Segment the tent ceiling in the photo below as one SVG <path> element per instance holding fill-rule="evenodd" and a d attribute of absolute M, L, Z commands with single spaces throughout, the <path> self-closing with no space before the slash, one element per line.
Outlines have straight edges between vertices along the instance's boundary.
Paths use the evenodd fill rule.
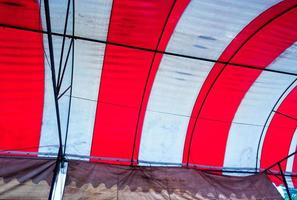
<path fill-rule="evenodd" d="M 21 153 L 28 152 L 40 156 L 56 154 L 59 148 L 58 132 L 51 73 L 51 60 L 54 64 L 59 91 L 58 98 L 62 137 L 65 153 L 68 158 L 102 161 L 121 164 L 137 163 L 141 165 L 179 165 L 245 169 L 265 168 L 296 150 L 297 103 L 297 0 L 248 1 L 224 0 L 213 1 L 191 0 L 145 1 L 122 0 L 50 1 L 50 19 L 52 30 L 53 55 L 49 52 L 47 27 L 43 1 L 0 0 L 0 130 L 1 134 L 0 149 L 3 153 Z M 297 172 L 297 162 L 294 156 L 281 164 L 287 172 Z"/>

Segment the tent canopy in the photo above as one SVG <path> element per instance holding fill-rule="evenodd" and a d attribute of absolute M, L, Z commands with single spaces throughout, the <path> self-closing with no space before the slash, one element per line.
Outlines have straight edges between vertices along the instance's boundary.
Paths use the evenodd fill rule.
<path fill-rule="evenodd" d="M 201 0 L 169 0 L 163 1 L 149 0 L 101 0 L 67 1 L 53 0 L 49 1 L 48 14 L 44 1 L 0 0 L 0 152 L 6 155 L 55 156 L 59 151 L 65 158 L 126 165 L 186 166 L 190 167 L 256 171 L 266 168 L 296 151 L 297 138 L 297 0 L 244 1 L 230 0 L 205 1 Z M 293 156 L 281 163 L 281 167 L 287 172 L 297 173 L 297 159 Z"/>

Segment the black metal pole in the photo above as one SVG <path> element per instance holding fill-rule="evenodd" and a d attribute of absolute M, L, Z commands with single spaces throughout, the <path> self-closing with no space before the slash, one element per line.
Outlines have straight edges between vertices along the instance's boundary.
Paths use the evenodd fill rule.
<path fill-rule="evenodd" d="M 50 58 L 51 68 L 52 82 L 54 93 L 55 103 L 55 107 L 57 120 L 59 139 L 59 145 L 62 146 L 62 138 L 61 129 L 60 116 L 58 100 L 58 96 L 56 84 L 55 66 L 54 59 L 53 47 L 51 30 L 50 13 L 48 0 L 44 0 L 45 6 L 46 22 L 48 34 L 48 41 Z M 62 154 L 63 154 L 63 152 L 59 153 Z"/>
<path fill-rule="evenodd" d="M 63 69 L 62 70 L 62 74 L 59 80 L 58 81 L 57 86 L 57 90 L 58 94 L 60 94 L 60 90 L 63 82 L 64 76 L 67 66 L 68 60 L 69 60 L 70 52 L 73 46 L 74 40 L 75 39 L 71 39 L 71 40 L 67 54 Z M 62 68 L 62 64 L 60 67 Z"/>
<path fill-rule="evenodd" d="M 259 156 L 261 155 L 259 155 L 261 143 L 264 137 L 265 128 L 267 128 L 269 121 L 269 119 L 271 119 L 273 113 L 277 106 L 281 100 L 289 90 L 294 84 L 297 80 L 297 78 L 295 78 L 294 81 L 293 81 L 289 84 L 278 98 L 277 101 L 275 101 L 273 106 L 271 110 L 270 111 L 269 115 L 267 117 L 263 127 L 261 131 L 261 133 L 260 138 L 259 138 L 257 147 L 255 169 L 257 170 L 258 168 L 258 164 L 260 163 Z"/>
<path fill-rule="evenodd" d="M 115 42 L 97 39 L 80 36 L 74 35 L 65 34 L 66 38 L 72 38 L 76 40 L 79 40 L 92 42 L 102 44 L 108 44 L 116 46 L 123 47 L 131 49 L 135 49 L 148 52 L 154 52 L 162 54 L 167 55 L 178 57 L 191 59 L 195 60 L 199 60 L 203 61 L 208 62 L 223 64 L 228 64 L 228 67 L 240 67 L 244 68 L 271 72 L 275 73 L 288 75 L 297 76 L 297 74 L 296 73 L 278 70 L 267 68 L 261 68 L 260 66 L 256 66 L 238 63 L 229 62 L 225 61 L 212 59 L 203 57 L 200 57 L 183 54 L 168 51 L 164 51 L 158 50 L 142 47 L 131 45 Z M 48 32 L 43 30 L 35 29 L 31 28 L 12 25 L 0 23 L 0 27 L 8 28 L 26 31 L 39 33 L 48 34 Z M 51 34 L 55 36 L 58 36 L 63 37 L 64 35 L 63 33 L 52 32 Z M 297 5 L 292 7 L 293 8 L 297 7 Z"/>
<path fill-rule="evenodd" d="M 75 63 L 74 59 L 75 49 L 75 42 L 73 38 L 72 40 L 72 58 L 71 75 L 70 91 L 69 100 L 69 105 L 68 110 L 67 123 L 66 128 L 65 141 L 64 152 L 66 152 L 68 135 L 69 127 L 70 116 L 71 110 L 72 100 L 72 96 L 73 80 Z M 73 10 L 72 15 L 73 13 L 72 23 L 73 21 L 72 28 L 72 34 L 74 37 L 75 31 L 75 0 L 72 0 L 72 6 Z M 63 75 L 62 76 L 63 78 Z"/>
<path fill-rule="evenodd" d="M 48 200 L 52 200 L 54 189 L 55 183 L 57 179 L 58 174 L 60 169 L 60 165 L 62 160 L 61 161 L 60 156 L 58 156 L 56 161 L 55 167 L 53 172 L 54 172 L 51 182 L 51 186 L 49 195 Z M 62 150 L 61 146 L 59 149 L 59 151 L 58 155 L 59 155 Z"/>
<path fill-rule="evenodd" d="M 65 36 L 67 29 L 68 20 L 69 12 L 70 4 L 70 0 L 68 0 L 67 7 L 66 15 L 65 17 L 64 32 L 63 32 L 64 34 L 62 42 L 61 51 L 59 66 L 58 75 L 58 80 L 57 84 L 58 86 L 60 81 L 61 82 L 60 78 L 61 72 L 62 63 L 63 59 L 64 52 L 65 40 L 66 36 Z M 60 87 L 58 87 L 57 92 L 59 93 L 60 91 Z"/>
<path fill-rule="evenodd" d="M 169 13 L 168 13 L 164 24 L 162 30 L 161 34 L 159 36 L 157 44 L 155 48 L 156 51 L 154 53 L 152 59 L 150 63 L 150 67 L 148 73 L 142 94 L 142 96 L 140 104 L 138 111 L 138 114 L 136 126 L 133 139 L 133 144 L 130 165 L 132 166 L 139 163 L 138 159 L 137 158 L 136 163 L 134 163 L 134 159 L 133 161 L 135 151 L 136 143 L 136 139 L 138 135 L 138 131 L 140 123 L 140 118 L 142 111 L 145 97 L 148 85 L 148 83 L 150 79 L 153 66 L 157 53 L 157 51 L 160 45 L 162 37 L 163 37 L 165 31 L 166 25 L 167 25 L 172 12 L 176 4 L 176 0 L 174 0 L 171 6 Z"/>
<path fill-rule="evenodd" d="M 280 172 L 282 176 L 283 181 L 286 188 L 287 193 L 290 200 L 292 200 L 292 199 L 288 186 L 286 179 L 283 173 L 282 167 L 281 166 L 279 161 L 278 165 Z"/>
<path fill-rule="evenodd" d="M 50 192 L 49 196 L 49 200 L 51 200 L 53 195 L 54 186 L 56 181 L 60 166 L 61 162 L 63 162 L 64 158 L 62 139 L 61 129 L 60 116 L 58 100 L 57 84 L 56 77 L 55 69 L 54 56 L 53 48 L 52 35 L 51 28 L 50 15 L 50 11 L 49 4 L 48 0 L 44 0 L 44 5 L 45 11 L 46 23 L 48 36 L 48 40 L 50 59 L 50 63 L 52 79 L 52 83 L 54 92 L 55 106 L 56 114 L 58 129 L 59 145 L 59 149 L 57 157 L 56 164 L 53 177 L 52 179 Z"/>
<path fill-rule="evenodd" d="M 264 173 L 270 169 L 274 167 L 285 160 L 286 160 L 297 153 L 297 150 L 287 156 L 278 161 L 267 168 L 262 172 Z"/>

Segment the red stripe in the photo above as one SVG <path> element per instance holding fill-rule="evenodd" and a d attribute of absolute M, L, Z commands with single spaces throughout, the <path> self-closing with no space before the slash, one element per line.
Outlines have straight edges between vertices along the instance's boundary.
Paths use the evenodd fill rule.
<path fill-rule="evenodd" d="M 104 70 L 101 79 L 99 101 L 97 105 L 96 119 L 95 123 L 91 155 L 94 156 L 130 159 L 132 151 L 133 141 L 138 114 L 139 104 L 141 100 L 141 92 L 144 86 L 149 67 L 153 54 L 143 51 L 108 45 L 107 46 L 105 51 Z"/>
<path fill-rule="evenodd" d="M 143 102 L 140 109 L 140 113 L 136 136 L 135 141 L 135 148 L 133 157 L 133 161 L 138 159 L 140 144 L 141 136 L 143 125 L 146 110 L 149 98 L 153 85 L 153 83 L 157 73 L 162 58 L 162 54 L 156 54 L 155 58 L 152 65 L 152 69 L 149 76 L 147 86 L 145 90 L 143 101 Z M 169 19 L 167 23 L 159 45 L 157 50 L 164 51 L 165 51 L 170 38 L 175 28 L 177 23 L 190 1 L 191 0 L 181 0 L 177 1 L 172 11 Z"/>
<path fill-rule="evenodd" d="M 42 30 L 41 21 L 40 22 L 39 11 L 39 6 L 36 0 L 0 0 L 0 24 L 12 25 L 13 26 L 23 27 L 35 29 Z"/>
<path fill-rule="evenodd" d="M 297 120 L 292 119 L 294 118 L 297 119 L 297 87 L 295 87 L 285 99 L 275 113 L 267 131 L 266 134 L 263 145 L 261 157 L 261 162 L 260 164 L 261 168 L 266 168 L 281 159 L 285 157 L 289 154 L 289 149 L 293 135 L 297 126 Z M 285 169 L 287 161 L 286 160 L 281 163 L 282 168 Z M 279 170 L 276 166 L 273 170 Z M 293 169 L 296 170 L 296 166 L 294 166 Z"/>
<path fill-rule="evenodd" d="M 44 90 L 44 73 L 43 50 L 43 42 L 41 34 L 5 28 L 0 28 L 0 118 L 0 129 L 1 133 L 0 146 L 0 150 L 25 151 L 37 152 L 38 150 L 41 128 L 43 106 Z M 0 1 L 0 23 L 6 22 L 12 25 L 17 25 L 25 27 L 31 27 L 37 29 L 41 29 L 41 23 L 39 13 L 39 6 L 35 1 L 8 0 L 4 1 Z"/>
<path fill-rule="evenodd" d="M 99 94 L 93 140 L 91 152 L 91 156 L 107 157 L 128 159 L 132 158 L 132 154 L 136 129 L 139 116 L 139 110 L 147 105 L 148 94 L 144 94 L 146 83 L 148 80 L 147 89 L 150 89 L 162 56 L 157 54 L 154 60 L 154 53 L 110 45 L 106 45 L 105 56 Z M 156 49 L 158 45 L 158 41 L 161 35 L 162 37 L 159 44 L 159 50 L 164 50 L 180 15 L 176 16 L 177 11 L 173 11 L 169 20 L 168 26 L 162 36 L 162 31 L 168 14 L 173 4 L 173 1 L 168 2 L 164 1 L 148 1 L 114 0 L 108 36 L 108 41 L 140 47 Z M 138 133 L 136 143 L 137 149 L 135 154 L 137 158 L 140 135 Z M 140 113 L 141 119 L 139 124 L 142 124 L 144 111 Z M 152 66 L 150 76 L 148 77 L 151 64 Z M 141 104 L 144 95 L 143 105 Z"/>
<path fill-rule="evenodd" d="M 215 64 L 207 79 L 204 84 L 193 109 L 187 133 L 184 154 L 184 162 L 189 163 L 214 166 L 222 166 L 223 162 L 228 134 L 232 121 L 241 101 L 248 90 L 260 74 L 261 70 L 254 70 L 228 66 L 224 69 L 224 65 L 220 64 Z M 285 14 L 279 14 L 296 5 L 297 1 L 284 1 L 272 7 L 259 16 L 243 29 L 226 49 L 220 57 L 219 60 L 229 61 L 233 63 L 238 63 L 265 68 L 297 39 L 297 32 L 296 28 L 297 20 L 297 14 L 296 9 L 291 10 Z M 217 76 L 219 76 L 212 88 L 211 87 Z M 270 20 L 277 16 L 275 20 Z M 209 94 L 206 93 L 211 88 Z M 206 101 L 203 104 L 205 97 Z M 223 69 L 225 70 L 220 74 Z"/>

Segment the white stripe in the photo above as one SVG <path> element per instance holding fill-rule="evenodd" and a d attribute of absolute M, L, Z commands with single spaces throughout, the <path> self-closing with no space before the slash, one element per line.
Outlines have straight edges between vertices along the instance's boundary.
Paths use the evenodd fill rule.
<path fill-rule="evenodd" d="M 262 131 L 264 125 L 271 111 L 281 95 L 295 79 L 295 77 L 287 75 L 264 71 L 263 71 L 245 95 L 238 108 L 232 123 L 229 133 L 225 154 L 224 167 L 239 167 L 250 168 L 255 167 L 256 161 L 258 144 Z M 291 51 L 297 46 L 293 45 L 284 52 L 270 65 L 266 68 L 276 70 L 283 70 L 286 65 L 287 58 L 294 58 L 296 63 L 297 55 L 291 55 L 297 53 L 297 51 Z M 295 73 L 294 67 L 287 68 L 288 71 Z M 273 116 L 268 119 L 270 121 L 265 128 L 264 133 L 267 131 L 267 128 Z M 288 93 L 283 96 L 283 99 L 278 102 L 281 103 Z M 265 139 L 265 133 L 261 139 Z M 260 149 L 262 149 L 262 143 Z"/>
<path fill-rule="evenodd" d="M 183 154 L 184 142 L 190 117 L 195 101 L 204 82 L 213 65 L 213 63 L 175 57 L 164 55 L 159 67 L 153 86 L 149 100 L 144 122 L 140 146 L 139 160 L 153 162 L 181 163 Z M 222 0 L 214 2 L 210 1 L 194 1 L 190 2 L 186 10 L 179 21 L 175 30 L 168 44 L 167 51 L 208 58 L 217 59 L 226 47 L 243 28 L 254 18 L 277 1 L 264 2 L 254 1 L 228 1 Z M 145 162 L 139 164 L 148 164 Z M 222 12 L 222 15 L 217 14 Z"/>
<path fill-rule="evenodd" d="M 73 87 L 72 102 L 70 122 L 67 142 L 67 146 L 66 153 L 70 154 L 88 156 L 90 155 L 90 151 L 92 140 L 94 123 L 95 119 L 99 86 L 100 84 L 100 76 L 103 63 L 103 58 L 105 47 L 105 45 L 82 41 L 75 41 L 75 63 L 74 74 Z"/>
<path fill-rule="evenodd" d="M 49 1 L 49 5 L 51 20 L 51 26 L 52 32 L 60 33 L 63 34 L 64 30 L 65 20 L 67 8 L 68 0 L 63 1 L 59 0 L 51 0 Z M 43 30 L 47 30 L 45 17 L 44 0 L 39 0 L 40 4 L 41 4 L 40 11 L 41 12 L 42 24 Z M 68 23 L 67 33 L 70 34 L 72 33 L 72 7 L 72 0 L 70 0 L 69 14 Z"/>
<path fill-rule="evenodd" d="M 43 112 L 42 127 L 39 148 L 39 153 L 57 153 L 58 151 L 59 142 L 56 113 L 53 88 L 52 84 L 51 69 L 49 63 L 49 55 L 47 35 L 44 35 L 44 43 L 45 55 L 46 53 L 44 64 L 45 62 L 45 84 L 44 105 Z M 68 110 L 68 98 L 61 98 L 59 101 L 60 118 L 61 124 L 62 138 L 64 138 L 65 134 Z M 57 77 L 58 72 L 60 55 L 61 51 L 62 37 L 53 37 L 53 43 L 55 63 L 56 77 Z M 70 84 L 69 78 L 65 75 L 64 85 L 61 89 L 61 91 L 65 90 L 65 86 Z M 70 41 L 71 40 L 67 39 L 65 45 L 65 49 L 68 49 Z M 71 68 L 71 62 L 69 62 L 67 68 Z M 64 73 L 68 75 L 68 72 Z"/>
<path fill-rule="evenodd" d="M 77 40 L 75 43 L 75 60 L 73 94 L 71 114 L 66 154 L 72 154 L 76 155 L 89 156 L 91 148 L 93 134 L 93 130 L 96 112 L 98 93 L 105 49 L 105 45 L 91 42 Z M 111 10 L 112 0 L 103 0 L 99 1 L 91 0 L 85 1 L 76 1 L 76 25 L 75 34 L 86 37 L 104 40 L 106 40 L 109 20 Z"/>
<path fill-rule="evenodd" d="M 275 112 L 271 112 L 273 113 L 269 116 L 268 121 L 266 127 L 264 127 L 263 135 L 262 136 L 259 147 L 258 158 L 259 158 L 257 162 L 258 166 L 260 166 L 261 160 L 260 161 L 263 146 L 266 135 L 268 129 L 272 119 L 273 119 Z M 277 104 L 275 108 L 275 110 L 278 110 L 279 107 L 285 99 L 294 88 L 297 87 L 297 83 L 296 78 L 293 84 L 292 84 L 281 98 Z"/>
<path fill-rule="evenodd" d="M 76 0 L 75 8 L 75 35 L 77 35 L 83 37 L 106 41 L 108 29 L 110 14 L 111 12 L 112 0 Z"/>
<path fill-rule="evenodd" d="M 296 128 L 291 142 L 289 150 L 289 154 L 287 155 L 289 155 L 295 152 L 296 151 L 297 143 L 297 128 Z M 293 172 L 293 167 L 295 156 L 296 155 L 294 155 L 287 159 L 286 170 L 286 172 Z M 291 178 L 292 177 L 286 177 L 286 179 L 288 183 L 289 187 L 294 188 L 293 182 Z"/>
<path fill-rule="evenodd" d="M 297 42 L 296 42 L 293 44 L 284 52 L 276 59 L 273 62 L 269 67 L 269 69 L 284 71 L 284 72 L 297 73 L 296 61 L 297 51 Z"/>
<path fill-rule="evenodd" d="M 98 94 L 105 45 L 86 41 L 75 40 L 75 49 L 74 62 L 73 93 L 67 144 L 66 153 L 71 154 L 85 155 L 89 156 L 90 152 Z M 76 1 L 76 8 L 75 12 L 76 24 L 76 34 L 82 34 L 79 36 L 90 36 L 105 40 L 107 36 L 107 32 L 112 0 L 107 0 L 95 2 L 91 0 L 87 2 Z M 39 152 L 44 153 L 57 153 L 58 149 L 58 134 L 55 109 L 50 67 L 49 67 L 46 61 L 45 66 L 45 92 L 44 107 L 42 131 L 41 135 Z M 51 9 L 52 24 L 56 24 L 57 27 L 60 27 L 58 20 L 64 22 L 66 7 L 67 4 L 55 0 L 50 2 L 51 8 L 56 7 L 60 9 Z M 60 110 L 63 142 L 65 138 L 70 92 L 68 91 L 64 96 L 59 99 L 59 104 Z M 53 37 L 53 41 L 55 60 L 56 73 L 58 74 L 58 68 L 62 41 L 62 37 Z M 71 76 L 71 66 L 72 54 L 70 54 L 62 86 L 61 93 L 70 86 Z M 67 38 L 64 53 L 64 61 L 71 40 Z M 44 36 L 44 47 L 49 57 L 47 36 Z M 72 22 L 70 21 L 68 25 L 69 30 L 71 30 L 69 34 L 72 34 Z M 89 22 L 95 23 L 98 30 L 94 30 Z M 56 32 L 64 29 L 57 28 Z M 70 15 L 68 20 L 72 19 L 72 15 Z M 60 8 L 63 4 L 63 9 Z M 59 12 L 62 10 L 64 13 Z M 70 6 L 70 12 L 72 7 Z"/>
<path fill-rule="evenodd" d="M 39 150 L 40 156 L 44 153 L 50 152 L 51 153 L 57 153 L 58 151 L 58 145 L 59 143 L 57 135 L 58 131 L 56 120 L 56 117 L 54 112 L 55 108 L 54 99 L 54 95 L 52 86 L 51 71 L 49 63 L 46 60 L 46 55 L 50 55 L 48 53 L 47 37 L 45 35 L 43 39 L 45 54 L 44 60 L 45 68 L 45 75 L 44 79 L 45 83 L 44 94 L 44 101 L 43 114 L 42 125 L 40 141 L 39 146 Z M 53 135 L 56 137 L 51 137 L 49 136 Z M 52 139 L 47 139 L 49 138 L 54 138 Z"/>
<path fill-rule="evenodd" d="M 279 0 L 262 1 L 254 0 L 243 1 L 229 0 L 204 1 L 198 0 L 192 0 L 190 3 L 178 24 L 174 32 L 167 49 L 168 51 L 192 56 L 196 56 L 204 58 L 217 59 L 218 57 L 227 46 L 244 27 L 261 13 L 279 1 Z"/>
<path fill-rule="evenodd" d="M 44 76 L 45 80 L 44 91 L 44 102 L 43 113 L 42 126 L 39 147 L 39 151 L 40 155 L 46 153 L 57 153 L 58 151 L 59 140 L 58 139 L 58 131 L 56 118 L 55 111 L 54 94 L 52 84 L 51 71 L 50 66 L 48 40 L 47 35 L 43 34 L 44 55 L 45 53 L 44 58 L 45 72 Z M 61 33 L 62 29 L 63 30 L 61 25 L 58 25 L 58 23 L 62 23 L 63 20 L 65 20 L 65 15 L 61 16 L 62 12 L 56 12 L 52 11 L 51 13 L 52 17 L 51 18 L 52 20 L 51 25 L 56 28 L 52 30 L 56 32 L 59 28 Z M 47 30 L 44 5 L 44 0 L 38 0 L 41 6 L 40 8 L 42 27 L 43 30 Z M 50 4 L 50 10 L 54 9 L 58 11 L 62 9 L 66 11 L 66 7 L 67 3 L 66 1 L 62 2 L 59 4 L 54 0 L 52 5 Z M 53 37 L 53 46 L 59 49 L 61 45 L 57 46 L 57 41 L 60 40 Z M 60 55 L 57 55 L 58 51 L 55 51 L 54 55 L 57 61 L 60 57 Z M 57 67 L 58 62 L 55 62 L 55 66 Z M 56 18 L 60 18 L 60 20 L 56 20 Z M 58 5 L 58 7 L 54 6 L 53 5 Z"/>
<path fill-rule="evenodd" d="M 297 143 L 297 127 L 296 129 L 293 136 L 290 146 L 289 152 L 288 156 L 289 155 L 295 152 L 296 151 Z M 291 156 L 291 157 L 287 159 L 287 163 L 286 170 L 288 172 L 292 172 L 293 168 L 294 160 L 295 155 Z"/>
<path fill-rule="evenodd" d="M 139 160 L 158 162 L 181 163 L 185 137 L 189 120 L 194 103 L 200 89 L 211 68 L 212 63 L 188 59 L 169 56 L 164 55 L 152 89 L 145 117 L 141 141 L 139 156 Z"/>
<path fill-rule="evenodd" d="M 75 35 L 78 36 L 83 37 L 100 40 L 106 40 L 107 30 L 108 32 L 108 26 L 111 8 L 112 0 L 85 0 L 83 1 L 79 0 L 75 0 Z M 51 24 L 52 32 L 60 33 L 64 32 L 65 19 L 67 8 L 68 0 L 60 1 L 62 0 L 50 0 L 49 4 L 51 19 Z M 68 21 L 67 34 L 72 35 L 72 11 L 73 13 L 72 4 L 72 0 L 70 0 L 70 4 Z M 44 0 L 39 0 L 41 3 L 41 13 L 43 30 L 47 30 L 46 28 L 46 24 L 44 8 Z"/>

